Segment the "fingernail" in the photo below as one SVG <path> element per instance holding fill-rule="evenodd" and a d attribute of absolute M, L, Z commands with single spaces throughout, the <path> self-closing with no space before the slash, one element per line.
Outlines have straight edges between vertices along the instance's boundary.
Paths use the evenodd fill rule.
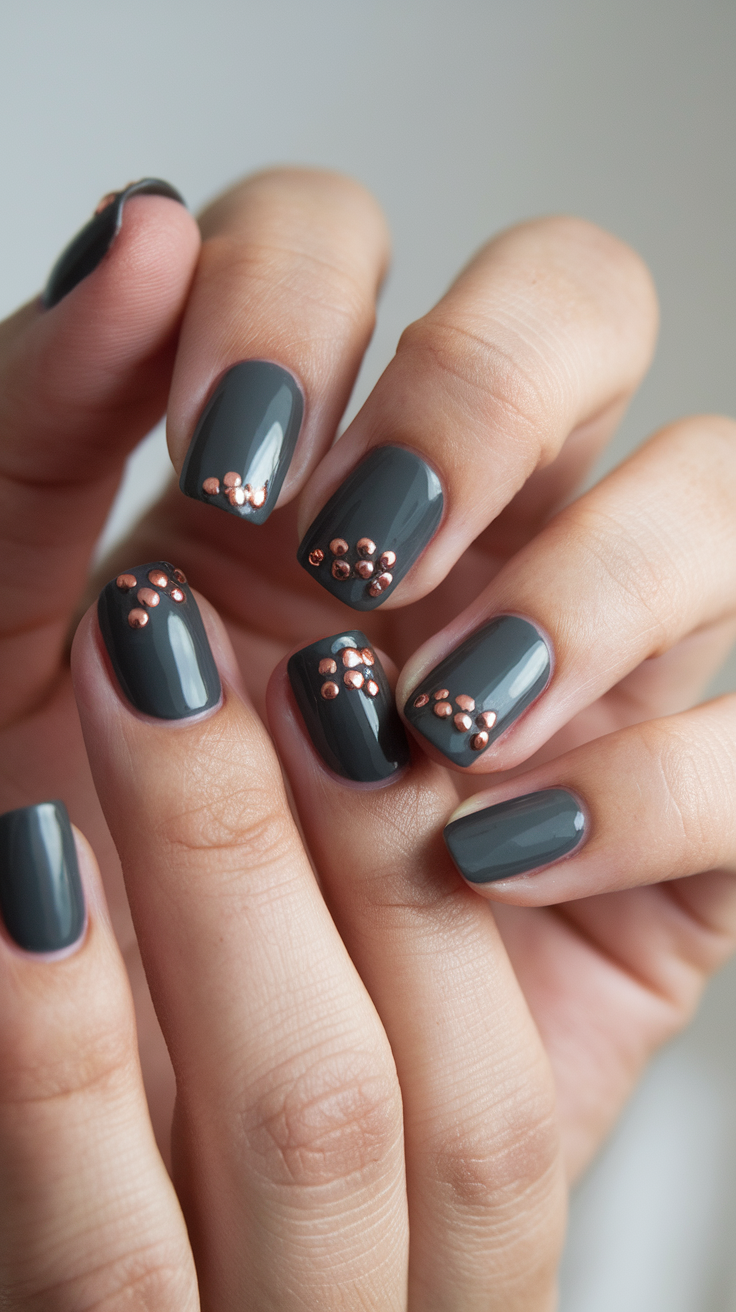
<path fill-rule="evenodd" d="M 552 789 L 518 797 L 468 814 L 450 822 L 444 829 L 444 838 L 451 856 L 462 875 L 472 883 L 484 884 L 507 878 L 551 864 L 575 850 L 585 838 L 586 819 L 576 798 L 564 789 Z"/>
<path fill-rule="evenodd" d="M 106 195 L 100 202 L 93 217 L 76 235 L 62 253 L 53 268 L 42 296 L 43 306 L 52 308 L 97 267 L 111 246 L 121 226 L 125 202 L 134 195 L 143 194 L 158 195 L 186 204 L 179 192 L 165 181 L 153 178 L 144 178 L 127 186 L 124 190 Z"/>
<path fill-rule="evenodd" d="M 85 921 L 84 900 L 72 830 L 65 806 L 58 800 L 10 811 L 0 816 L 0 908 L 7 932 L 19 947 L 31 952 L 52 952 L 71 946 L 81 937 Z"/>
<path fill-rule="evenodd" d="M 198 714 L 216 705 L 221 695 L 220 679 L 197 604 L 182 572 L 164 561 L 157 561 L 123 573 L 106 585 L 97 601 L 100 628 L 116 677 L 125 696 L 136 709 L 155 718 L 175 720 Z"/>
<path fill-rule="evenodd" d="M 313 521 L 298 550 L 298 562 L 328 591 L 356 610 L 371 610 L 382 604 L 413 565 L 438 528 L 442 516 L 443 496 L 439 479 L 432 469 L 414 453 L 398 446 L 383 446 L 372 449 L 348 476 Z"/>
<path fill-rule="evenodd" d="M 301 426 L 304 408 L 303 395 L 294 377 L 279 365 L 264 360 L 248 360 L 235 365 L 224 375 L 200 417 L 182 469 L 180 488 L 186 495 L 256 524 L 264 523 L 274 508 L 293 455 Z"/>
<path fill-rule="evenodd" d="M 506 615 L 495 618 L 472 634 L 431 671 L 414 690 L 404 706 L 404 714 L 411 724 L 455 765 L 468 766 L 513 723 L 544 689 L 550 677 L 551 659 L 547 644 L 535 626 L 520 617 Z"/>
<path fill-rule="evenodd" d="M 292 655 L 287 666 L 291 686 L 313 745 L 328 767 L 343 778 L 364 783 L 384 780 L 404 767 L 410 759 L 408 743 L 381 663 L 362 631 L 349 631 L 320 640 Z"/>

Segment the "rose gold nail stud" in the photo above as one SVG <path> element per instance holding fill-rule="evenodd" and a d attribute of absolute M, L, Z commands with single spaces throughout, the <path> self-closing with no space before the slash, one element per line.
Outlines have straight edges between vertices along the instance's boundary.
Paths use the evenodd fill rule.
<path fill-rule="evenodd" d="M 341 538 L 334 538 L 329 545 L 329 549 L 333 556 L 340 557 L 344 556 L 347 552 L 349 548 L 347 541 Z"/>
<path fill-rule="evenodd" d="M 128 613 L 128 623 L 131 628 L 136 629 L 140 629 L 144 627 L 148 624 L 149 618 L 148 614 L 143 609 L 135 608 Z"/>
<path fill-rule="evenodd" d="M 325 658 L 320 661 L 318 668 L 319 674 L 322 675 L 335 674 L 337 671 L 337 665 L 334 659 L 329 658 Z"/>
<path fill-rule="evenodd" d="M 373 698 L 377 696 L 379 692 L 379 686 L 373 679 L 366 681 L 364 690 L 369 696 Z"/>
<path fill-rule="evenodd" d="M 482 731 L 473 736 L 470 741 L 471 749 L 477 751 L 481 750 L 487 746 L 489 738 L 488 732 Z"/>
<path fill-rule="evenodd" d="M 176 580 L 179 584 L 186 584 L 187 580 L 185 574 L 179 569 L 173 569 L 173 575 Z"/>
<path fill-rule="evenodd" d="M 343 676 L 343 680 L 347 687 L 358 690 L 364 685 L 364 675 L 357 670 L 353 669 L 349 669 Z"/>
<path fill-rule="evenodd" d="M 141 587 L 137 593 L 137 600 L 142 604 L 151 608 L 158 606 L 160 601 L 160 595 L 151 588 Z"/>
<path fill-rule="evenodd" d="M 373 580 L 369 587 L 369 594 L 374 597 L 380 595 L 389 587 L 393 580 L 392 574 L 388 572 L 383 572 Z"/>
<path fill-rule="evenodd" d="M 375 554 L 376 550 L 376 545 L 370 538 L 364 537 L 357 542 L 356 548 L 359 555 L 363 558 L 367 558 Z"/>
<path fill-rule="evenodd" d="M 343 581 L 350 577 L 350 565 L 345 561 L 336 559 L 333 562 L 331 571 L 334 578 L 338 580 Z"/>
<path fill-rule="evenodd" d="M 467 712 L 472 712 L 475 708 L 475 702 L 473 698 L 465 694 L 461 694 L 455 697 L 455 701 L 462 711 Z"/>
<path fill-rule="evenodd" d="M 185 595 L 181 589 L 176 587 L 172 589 L 170 595 L 172 600 L 177 603 L 185 602 Z"/>
<path fill-rule="evenodd" d="M 310 564 L 314 567 L 318 567 L 324 559 L 324 552 L 319 549 L 315 549 L 310 552 L 308 559 Z"/>
<path fill-rule="evenodd" d="M 149 571 L 148 578 L 150 583 L 154 586 L 162 589 L 167 587 L 169 582 L 167 575 L 161 571 L 156 569 Z"/>
<path fill-rule="evenodd" d="M 337 683 L 330 681 L 323 684 L 320 691 L 323 698 L 327 700 L 333 700 L 338 696 L 340 689 Z"/>
<path fill-rule="evenodd" d="M 202 487 L 204 492 L 208 495 L 213 496 L 219 494 L 220 490 L 220 485 L 219 480 L 215 477 L 209 477 L 204 480 Z"/>
<path fill-rule="evenodd" d="M 342 654 L 342 659 L 343 665 L 349 668 L 354 668 L 363 663 L 361 654 L 356 648 L 344 648 Z"/>
<path fill-rule="evenodd" d="M 134 574 L 127 573 L 117 575 L 116 584 L 121 591 L 128 591 L 137 586 L 137 580 Z"/>
<path fill-rule="evenodd" d="M 386 551 L 381 554 L 379 563 L 383 570 L 389 570 L 396 564 L 396 554 L 392 551 Z"/>
<path fill-rule="evenodd" d="M 373 563 L 367 560 L 362 560 L 357 562 L 354 568 L 356 576 L 366 580 L 370 578 L 374 572 L 374 567 Z"/>
<path fill-rule="evenodd" d="M 471 717 L 467 714 L 462 712 L 454 714 L 453 721 L 456 729 L 461 732 L 467 732 L 474 726 Z"/>
<path fill-rule="evenodd" d="M 427 694 L 421 694 L 414 700 L 414 708 L 421 708 L 427 705 L 429 701 L 429 698 Z"/>
<path fill-rule="evenodd" d="M 497 720 L 497 713 L 494 711 L 487 711 L 479 714 L 476 718 L 475 724 L 483 730 L 489 730 L 493 728 Z"/>
<path fill-rule="evenodd" d="M 226 473 L 223 479 L 224 488 L 231 489 L 240 487 L 242 483 L 242 478 L 236 471 L 231 471 Z"/>
<path fill-rule="evenodd" d="M 436 702 L 433 708 L 434 714 L 441 718 L 449 718 L 453 713 L 451 703 L 446 701 L 442 701 L 440 702 Z"/>
<path fill-rule="evenodd" d="M 445 688 L 439 690 L 434 692 L 433 696 L 436 701 L 447 700 L 449 696 L 449 690 Z"/>
<path fill-rule="evenodd" d="M 240 486 L 232 486 L 227 493 L 227 498 L 230 504 L 234 506 L 241 506 L 245 504 L 246 498 L 245 490 Z"/>

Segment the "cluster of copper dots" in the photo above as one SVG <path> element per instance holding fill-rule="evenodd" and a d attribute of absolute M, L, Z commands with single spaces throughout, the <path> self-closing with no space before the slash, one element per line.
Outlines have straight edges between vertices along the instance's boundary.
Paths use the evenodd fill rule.
<path fill-rule="evenodd" d="M 130 592 L 137 587 L 136 600 L 141 604 L 128 612 L 128 622 L 131 628 L 142 629 L 148 624 L 149 618 L 148 611 L 159 605 L 161 594 L 153 589 L 157 588 L 163 590 L 170 587 L 169 595 L 174 602 L 181 603 L 185 601 L 185 594 L 177 584 L 185 584 L 187 580 L 183 572 L 178 569 L 173 570 L 173 584 L 165 572 L 158 569 L 151 569 L 148 574 L 148 580 L 152 587 L 138 587 L 138 580 L 133 573 L 121 573 L 116 579 L 116 585 L 122 592 Z"/>
<path fill-rule="evenodd" d="M 350 690 L 362 690 L 370 697 L 376 697 L 379 692 L 379 685 L 369 674 L 375 662 L 374 656 L 369 648 L 359 649 L 347 646 L 340 654 L 341 661 L 344 668 L 342 682 Z M 340 684 L 334 679 L 329 678 L 320 687 L 321 696 L 326 700 L 334 700 L 340 693 Z M 321 676 L 336 676 L 338 672 L 338 661 L 328 656 L 319 662 L 318 671 Z M 364 666 L 364 673 L 356 667 Z"/>
<path fill-rule="evenodd" d="M 420 694 L 413 703 L 415 708 L 420 709 L 433 702 L 432 709 L 435 715 L 442 719 L 453 718 L 453 723 L 458 732 L 470 732 L 476 726 L 477 730 L 470 739 L 470 749 L 477 751 L 483 750 L 488 744 L 490 731 L 496 723 L 497 715 L 495 711 L 482 711 L 472 719 L 472 714 L 476 708 L 474 699 L 466 694 L 459 694 L 454 699 L 455 705 L 461 709 L 455 712 L 448 689 L 443 688 L 433 692 L 431 700 L 429 695 L 425 693 Z"/>
<path fill-rule="evenodd" d="M 342 559 L 349 550 L 349 543 L 344 538 L 334 538 L 329 545 L 329 551 L 333 559 L 331 569 L 332 576 L 339 581 L 345 581 L 352 576 L 371 581 L 368 590 L 370 596 L 378 596 L 386 590 L 394 580 L 390 571 L 396 563 L 396 553 L 390 550 L 380 553 L 377 561 L 372 560 L 377 551 L 377 546 L 369 537 L 363 537 L 356 543 L 356 551 L 360 558 L 352 568 L 346 560 Z M 325 552 L 318 548 L 309 553 L 308 561 L 316 569 L 325 559 Z M 375 574 L 377 566 L 380 572 Z"/>
<path fill-rule="evenodd" d="M 202 487 L 207 496 L 216 496 L 222 491 L 230 505 L 239 507 L 248 504 L 257 509 L 264 505 L 267 497 L 267 482 L 263 487 L 254 489 L 249 483 L 243 486 L 241 476 L 232 471 L 225 474 L 221 486 L 219 478 L 209 477 L 204 480 Z"/>

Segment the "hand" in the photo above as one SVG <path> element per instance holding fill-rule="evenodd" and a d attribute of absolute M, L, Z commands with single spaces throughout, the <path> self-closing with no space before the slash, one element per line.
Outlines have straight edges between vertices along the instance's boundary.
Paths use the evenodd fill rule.
<path fill-rule="evenodd" d="M 292 498 L 330 441 L 370 330 L 373 294 L 385 261 L 385 235 L 373 204 L 352 185 L 322 175 L 276 174 L 253 180 L 214 207 L 204 221 L 206 245 L 190 292 L 197 237 L 186 213 L 171 200 L 148 197 L 129 200 L 124 224 L 106 260 L 45 316 L 32 306 L 5 327 L 4 400 L 10 534 L 15 541 L 6 604 L 9 725 L 5 743 L 22 765 L 4 806 L 63 793 L 102 857 L 116 921 L 124 915 L 111 847 L 95 811 L 62 660 L 65 626 L 125 451 L 152 423 L 165 398 L 179 316 L 186 305 L 169 406 L 172 451 L 179 466 L 211 383 L 231 364 L 246 358 L 276 359 L 300 378 L 307 397 L 306 421 L 281 500 Z M 368 634 L 401 661 L 491 578 L 498 588 L 555 507 L 568 496 L 613 426 L 649 360 L 656 316 L 648 277 L 635 257 L 608 236 L 575 221 L 548 221 L 518 230 L 493 242 L 431 314 L 408 332 L 394 361 L 348 434 L 320 465 L 303 499 L 303 528 L 367 446 L 397 440 L 428 458 L 445 485 L 446 520 L 412 573 L 387 597 Z M 555 1065 L 571 1164 L 576 1167 L 592 1150 L 649 1050 L 684 1019 L 707 972 L 730 946 L 728 898 L 723 897 L 714 934 L 703 931 L 698 907 L 680 917 L 678 936 L 638 950 L 658 966 L 658 976 L 631 983 L 631 935 L 615 935 L 625 969 L 571 935 L 557 912 L 504 913 L 503 930 Z M 352 617 L 294 569 L 292 512 L 280 512 L 256 533 L 173 492 L 146 520 L 120 563 L 171 556 L 225 612 L 250 688 L 258 699 L 268 671 L 285 648 L 345 627 Z M 304 749 L 305 775 L 291 774 L 311 848 L 345 940 L 390 1033 L 391 983 L 370 977 L 370 938 L 386 934 L 386 916 L 404 917 L 419 888 L 423 921 L 461 896 L 443 864 L 426 876 L 416 857 L 451 808 L 446 774 L 423 775 L 414 812 L 398 784 L 382 793 L 379 837 L 371 880 L 345 882 L 339 833 L 323 851 L 321 769 Z M 615 726 L 689 700 L 730 637 L 723 625 L 690 656 L 691 683 L 650 688 L 648 704 L 624 702 L 619 719 L 567 725 L 578 741 Z M 579 669 L 589 651 L 573 642 L 578 605 L 550 616 L 529 581 L 517 600 L 497 590 L 495 607 L 521 612 L 548 629 L 560 658 L 569 630 Z M 136 988 L 152 1106 L 160 1126 L 166 1122 L 165 1063 L 156 1047 L 129 931 L 119 932 Z M 493 751 L 493 768 L 517 766 L 545 740 L 543 713 L 558 684 Z M 406 673 L 406 691 L 471 622 L 466 616 Z M 699 421 L 700 449 L 733 444 L 725 421 Z M 285 761 L 290 759 L 288 736 L 275 712 L 272 725 Z M 665 930 L 668 899 L 652 906 L 653 925 Z M 708 455 L 698 466 L 705 489 L 712 477 Z M 615 637 L 620 616 L 613 596 L 609 626 Z M 688 430 L 680 426 L 668 441 L 684 442 Z M 554 984 L 556 1007 L 541 1005 Z M 613 1092 L 599 1114 L 601 1087 Z M 359 794 L 366 810 L 378 794 Z M 677 982 L 662 999 L 661 980 Z"/>

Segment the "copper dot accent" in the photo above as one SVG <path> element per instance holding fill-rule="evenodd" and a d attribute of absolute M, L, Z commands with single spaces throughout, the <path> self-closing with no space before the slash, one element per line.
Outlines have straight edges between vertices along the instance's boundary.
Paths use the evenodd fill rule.
<path fill-rule="evenodd" d="M 339 684 L 329 681 L 323 684 L 320 690 L 322 697 L 327 700 L 334 700 L 338 695 L 340 691 Z"/>
<path fill-rule="evenodd" d="M 265 486 L 251 491 L 250 497 L 250 501 L 254 508 L 261 508 L 265 503 L 267 496 L 267 487 Z"/>
<path fill-rule="evenodd" d="M 362 648 L 360 653 L 364 664 L 368 666 L 373 666 L 375 662 L 374 656 L 370 649 L 366 648 Z"/>
<path fill-rule="evenodd" d="M 159 588 L 165 588 L 169 585 L 169 580 L 166 574 L 159 570 L 154 570 L 149 571 L 148 578 L 152 585 Z"/>
<path fill-rule="evenodd" d="M 485 748 L 488 744 L 489 736 L 487 732 L 481 730 L 481 732 L 474 734 L 470 741 L 470 746 L 472 750 L 479 751 Z"/>
<path fill-rule="evenodd" d="M 170 594 L 172 601 L 179 603 L 184 602 L 185 598 L 185 594 L 180 589 L 175 587 L 172 590 Z"/>
<path fill-rule="evenodd" d="M 371 697 L 373 698 L 377 696 L 379 692 L 379 686 L 372 678 L 365 683 L 364 691 Z"/>
<path fill-rule="evenodd" d="M 104 195 L 99 202 L 94 211 L 95 215 L 99 215 L 113 203 L 117 198 L 118 193 L 111 192 Z"/>
<path fill-rule="evenodd" d="M 152 608 L 158 606 L 160 601 L 159 593 L 150 588 L 143 587 L 138 590 L 137 594 L 137 599 L 140 603 Z"/>
<path fill-rule="evenodd" d="M 457 730 L 461 732 L 467 732 L 474 726 L 471 717 L 465 713 L 461 712 L 455 714 L 453 718 L 453 722 Z"/>
<path fill-rule="evenodd" d="M 421 708 L 427 705 L 429 701 L 429 698 L 427 694 L 421 694 L 414 700 L 414 708 Z"/>
<path fill-rule="evenodd" d="M 475 702 L 473 698 L 464 694 L 461 694 L 455 697 L 456 704 L 465 712 L 471 712 L 475 710 Z"/>
<path fill-rule="evenodd" d="M 382 569 L 386 570 L 390 569 L 395 565 L 397 557 L 395 552 L 389 550 L 382 553 L 379 562 Z"/>
<path fill-rule="evenodd" d="M 372 562 L 366 560 L 362 560 L 357 562 L 354 568 L 355 575 L 365 580 L 369 579 L 374 574 L 374 566 Z"/>
<path fill-rule="evenodd" d="M 436 702 L 433 708 L 434 713 L 440 718 L 449 718 L 453 713 L 451 703 L 445 701 L 441 702 Z"/>
<path fill-rule="evenodd" d="M 449 697 L 449 690 L 444 688 L 434 692 L 433 696 L 436 701 L 445 700 Z"/>
<path fill-rule="evenodd" d="M 230 504 L 234 506 L 242 506 L 246 500 L 246 494 L 244 489 L 241 486 L 231 487 L 227 494 L 227 498 Z"/>
<path fill-rule="evenodd" d="M 179 584 L 186 584 L 187 580 L 185 574 L 179 569 L 173 569 L 173 576 Z"/>
<path fill-rule="evenodd" d="M 318 671 L 320 675 L 336 674 L 337 670 L 337 664 L 333 658 L 324 658 L 319 662 Z"/>
<path fill-rule="evenodd" d="M 364 537 L 357 541 L 356 549 L 359 555 L 364 558 L 374 555 L 376 551 L 376 545 L 370 538 Z"/>
<path fill-rule="evenodd" d="M 384 592 L 390 585 L 393 581 L 392 573 L 384 572 L 374 579 L 369 588 L 369 594 L 372 596 L 377 596 Z"/>
<path fill-rule="evenodd" d="M 333 562 L 331 571 L 334 578 L 341 581 L 346 580 L 350 574 L 350 566 L 346 561 L 335 560 Z"/>
<path fill-rule="evenodd" d="M 356 648 L 345 648 L 342 652 L 342 659 L 343 665 L 349 668 L 354 668 L 363 663 L 361 654 Z"/>
<path fill-rule="evenodd" d="M 347 687 L 358 691 L 364 684 L 364 676 L 358 670 L 350 669 L 343 675 L 343 680 Z"/>
<path fill-rule="evenodd" d="M 207 477 L 202 484 L 203 491 L 208 495 L 213 496 L 219 494 L 220 490 L 220 485 L 219 480 L 215 477 Z"/>
<path fill-rule="evenodd" d="M 493 728 L 497 720 L 497 713 L 494 711 L 486 711 L 478 715 L 475 722 L 478 727 L 483 730 L 489 730 Z"/>
<path fill-rule="evenodd" d="M 149 617 L 147 613 L 143 610 L 138 608 L 133 608 L 128 615 L 128 623 L 131 628 L 136 629 L 141 629 L 148 623 Z"/>
<path fill-rule="evenodd" d="M 242 482 L 242 478 L 237 472 L 231 471 L 226 473 L 223 479 L 224 487 L 229 489 L 241 487 Z"/>
<path fill-rule="evenodd" d="M 309 554 L 308 559 L 311 566 L 316 567 L 320 565 L 324 559 L 324 552 L 319 549 L 314 549 Z"/>
<path fill-rule="evenodd" d="M 116 584 L 118 588 L 124 591 L 128 591 L 137 586 L 137 580 L 135 575 L 129 573 L 119 574 L 116 580 Z"/>
<path fill-rule="evenodd" d="M 349 548 L 347 542 L 341 538 L 335 538 L 330 542 L 329 547 L 331 553 L 334 556 L 340 557 L 346 554 Z"/>

